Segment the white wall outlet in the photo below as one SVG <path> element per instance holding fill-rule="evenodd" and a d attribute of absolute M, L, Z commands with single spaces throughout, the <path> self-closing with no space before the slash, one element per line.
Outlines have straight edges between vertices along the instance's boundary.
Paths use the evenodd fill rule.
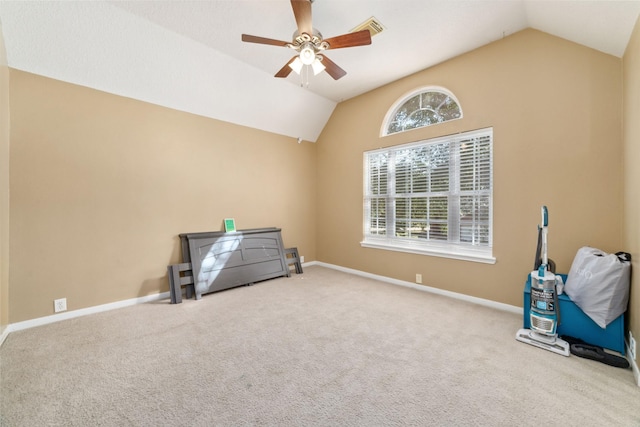
<path fill-rule="evenodd" d="M 302 263 L 306 262 L 304 260 L 304 256 L 300 256 L 299 259 L 300 257 L 300 262 Z"/>
<path fill-rule="evenodd" d="M 416 274 L 416 278 L 415 280 L 417 284 L 422 284 L 422 274 Z"/>
<path fill-rule="evenodd" d="M 630 330 L 629 333 L 629 350 L 631 358 L 635 360 L 636 358 L 636 341 L 633 336 Z"/>
<path fill-rule="evenodd" d="M 67 303 L 66 298 L 60 298 L 62 299 L 58 299 L 54 300 L 54 312 L 56 313 L 64 311 L 68 310 L 67 309 Z"/>

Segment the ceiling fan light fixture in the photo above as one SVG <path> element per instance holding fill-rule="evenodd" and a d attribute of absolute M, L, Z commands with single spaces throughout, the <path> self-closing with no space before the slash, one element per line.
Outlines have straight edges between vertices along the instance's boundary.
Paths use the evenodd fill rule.
<path fill-rule="evenodd" d="M 318 75 L 320 73 L 325 70 L 326 67 L 322 64 L 319 58 L 316 58 L 312 64 L 311 64 L 313 71 L 314 75 Z"/>
<path fill-rule="evenodd" d="M 289 64 L 289 66 L 292 70 L 298 74 L 300 74 L 303 66 L 304 66 L 303 62 L 301 61 L 299 57 L 296 57 L 294 61 Z"/>
<path fill-rule="evenodd" d="M 308 43 L 304 45 L 300 51 L 300 53 L 299 57 L 301 61 L 304 65 L 310 65 L 313 63 L 316 58 L 315 52 L 312 46 Z"/>

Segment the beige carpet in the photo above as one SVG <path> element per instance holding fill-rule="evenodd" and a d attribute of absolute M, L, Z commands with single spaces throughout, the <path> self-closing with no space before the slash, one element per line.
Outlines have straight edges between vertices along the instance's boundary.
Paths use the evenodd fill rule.
<path fill-rule="evenodd" d="M 305 273 L 210 295 L 175 306 L 163 301 L 115 310 L 12 333 L 0 349 L 1 389 L 1 426 L 512 426 L 640 426 L 640 388 L 635 385 L 632 372 L 572 356 L 567 358 L 517 342 L 513 337 L 521 324 L 521 316 L 315 266 L 305 269 Z"/>

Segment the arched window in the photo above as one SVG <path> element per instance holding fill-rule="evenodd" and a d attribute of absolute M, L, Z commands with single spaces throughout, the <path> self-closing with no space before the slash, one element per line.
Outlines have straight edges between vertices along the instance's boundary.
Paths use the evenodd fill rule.
<path fill-rule="evenodd" d="M 384 120 L 381 135 L 383 136 L 440 123 L 451 120 L 462 118 L 462 110 L 455 96 L 449 91 L 440 87 L 429 86 L 418 89 L 402 97 L 391 107 Z"/>

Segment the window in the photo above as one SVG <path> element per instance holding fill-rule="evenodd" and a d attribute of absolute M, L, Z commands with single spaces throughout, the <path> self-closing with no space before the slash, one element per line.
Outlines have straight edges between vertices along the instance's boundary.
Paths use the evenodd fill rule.
<path fill-rule="evenodd" d="M 451 120 L 457 119 L 462 117 L 462 111 L 454 95 L 444 88 L 432 87 L 418 89 L 404 96 L 392 106 L 383 122 L 382 136 L 431 125 Z"/>
<path fill-rule="evenodd" d="M 493 132 L 492 128 L 480 130 L 371 151 L 364 153 L 364 238 L 362 246 L 433 255 L 491 263 L 495 262 L 492 253 L 492 148 Z"/>

